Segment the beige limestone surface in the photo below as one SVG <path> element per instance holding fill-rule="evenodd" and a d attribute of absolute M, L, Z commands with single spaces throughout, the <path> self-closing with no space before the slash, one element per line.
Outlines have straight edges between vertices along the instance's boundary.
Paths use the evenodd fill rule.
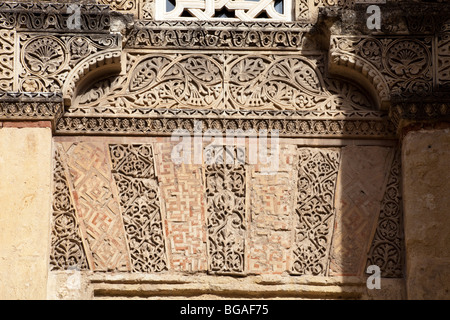
<path fill-rule="evenodd" d="M 0 257 L 0 299 L 45 299 L 48 267 L 48 260 L 49 223 L 51 208 L 51 179 L 52 175 L 51 128 L 1 128 L 0 133 Z"/>
<path fill-rule="evenodd" d="M 450 129 L 442 130 L 414 131 L 407 134 L 403 143 L 403 172 L 405 228 L 407 293 L 407 299 L 450 299 L 450 199 L 449 195 L 450 185 Z"/>

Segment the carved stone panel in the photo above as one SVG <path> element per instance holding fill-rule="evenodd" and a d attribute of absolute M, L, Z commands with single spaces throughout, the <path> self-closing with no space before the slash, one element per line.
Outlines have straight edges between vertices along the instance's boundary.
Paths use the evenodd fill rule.
<path fill-rule="evenodd" d="M 167 261 L 165 245 L 165 238 L 160 208 L 159 192 L 154 163 L 152 146 L 145 144 L 135 144 L 129 145 L 113 144 L 109 146 L 112 163 L 112 171 L 119 193 L 125 229 L 127 236 L 133 272 L 158 272 L 167 270 Z"/>
<path fill-rule="evenodd" d="M 63 36 L 47 34 L 38 34 L 20 33 L 19 37 L 20 41 L 20 57 L 21 69 L 17 72 L 19 77 L 18 81 L 19 91 L 28 92 L 62 92 L 64 86 L 69 85 L 71 72 L 79 64 L 87 64 L 84 68 L 98 61 L 88 61 L 98 54 L 108 52 L 118 47 L 118 37 L 112 34 L 90 35 L 67 34 Z"/>
<path fill-rule="evenodd" d="M 330 275 L 361 276 L 366 263 L 366 255 L 369 249 L 376 227 L 381 208 L 381 204 L 384 196 L 389 172 L 393 156 L 392 148 L 373 146 L 347 146 L 342 149 L 338 179 L 339 183 L 335 198 L 336 214 L 333 238 L 330 254 Z"/>
<path fill-rule="evenodd" d="M 5 91 L 13 91 L 14 68 L 14 59 L 15 35 L 15 31 L 12 31 L 0 29 L 0 92 Z"/>
<path fill-rule="evenodd" d="M 328 261 L 335 215 L 335 207 L 334 202 L 340 159 L 340 150 L 331 148 L 302 148 L 298 148 L 298 177 L 297 198 L 295 208 L 295 236 L 293 252 L 292 274 L 305 275 L 327 275 Z"/>
<path fill-rule="evenodd" d="M 57 150 L 55 156 L 55 162 L 53 182 L 53 208 L 51 236 L 51 243 L 50 266 L 50 270 L 67 270 L 70 268 L 80 270 L 88 270 L 88 265 L 82 239 L 81 237 L 79 224 L 66 176 L 66 172 L 61 159 L 59 150 Z"/>
<path fill-rule="evenodd" d="M 170 254 L 168 256 L 170 270 L 191 272 L 202 271 L 207 271 L 207 240 L 205 210 L 205 197 L 202 178 L 202 166 L 193 164 L 182 163 L 177 165 L 172 161 L 172 153 L 176 145 L 167 141 L 163 143 L 155 145 L 155 155 L 157 167 L 158 179 L 160 184 L 161 196 L 161 201 L 164 205 L 165 211 L 164 219 L 167 230 L 166 239 Z"/>
<path fill-rule="evenodd" d="M 232 273 L 239 274 L 245 271 L 246 248 L 245 247 L 247 227 L 246 221 L 247 217 L 246 212 L 246 170 L 244 164 L 210 164 L 205 166 L 205 181 L 207 212 L 208 248 L 208 271 L 215 273 Z M 239 159 L 235 152 L 232 159 Z M 227 159 L 225 154 L 222 159 Z M 236 152 L 237 148 L 232 151 Z"/>
<path fill-rule="evenodd" d="M 248 227 L 248 273 L 261 274 L 282 274 L 289 271 L 292 258 L 292 234 L 295 211 L 294 206 L 296 193 L 295 160 L 297 156 L 297 149 L 295 145 L 280 145 L 279 171 L 268 174 L 260 169 L 260 164 L 251 167 L 251 179 L 248 183 L 249 193 L 249 207 L 250 221 Z"/>
<path fill-rule="evenodd" d="M 403 226 L 403 217 L 401 187 L 401 160 L 399 150 L 397 150 L 390 169 L 388 182 L 382 203 L 377 227 L 371 247 L 368 256 L 367 266 L 372 265 L 379 265 L 381 272 L 381 276 L 387 278 L 403 278 L 404 257 Z"/>
<path fill-rule="evenodd" d="M 437 75 L 438 79 L 437 80 L 439 88 L 449 90 L 450 88 L 450 34 L 443 34 L 438 37 L 437 52 Z"/>
<path fill-rule="evenodd" d="M 111 166 L 106 146 L 102 143 L 63 143 L 67 159 L 67 164 L 71 182 L 71 188 L 80 219 L 80 223 L 83 236 L 87 241 L 91 255 L 89 261 L 92 261 L 91 269 L 95 271 L 106 271 L 110 270 L 129 271 L 131 267 L 122 218 L 114 184 L 111 173 Z"/>
<path fill-rule="evenodd" d="M 84 109 L 120 113 L 129 112 L 134 109 L 155 108 L 258 110 L 305 110 L 328 111 L 367 111 L 375 109 L 370 100 L 355 86 L 349 83 L 323 77 L 324 67 L 324 56 L 313 56 L 306 58 L 296 54 L 284 55 L 213 53 L 209 52 L 182 54 L 162 54 L 158 52 L 142 54 L 134 52 L 127 54 L 127 74 L 104 79 L 94 84 L 79 95 L 70 111 L 77 111 L 80 107 Z"/>

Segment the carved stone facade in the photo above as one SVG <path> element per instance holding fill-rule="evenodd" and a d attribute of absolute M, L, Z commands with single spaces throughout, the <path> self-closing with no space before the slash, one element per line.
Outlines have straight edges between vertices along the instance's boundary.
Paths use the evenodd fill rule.
<path fill-rule="evenodd" d="M 244 283 L 267 297 L 326 298 L 405 298 L 406 256 L 402 187 L 402 138 L 413 125 L 437 125 L 450 119 L 450 4 L 437 1 L 346 1 L 318 0 L 240 1 L 142 0 L 30 1 L 4 1 L 0 6 L 0 126 L 44 125 L 51 130 L 54 158 L 49 263 L 49 277 L 57 282 L 73 269 L 82 271 L 86 297 L 160 297 L 152 282 L 166 286 L 163 295 L 198 297 L 204 295 L 254 297 L 239 284 Z M 380 268 L 382 280 L 393 290 L 378 295 L 366 290 L 367 268 L 373 264 Z M 382 10 L 382 29 L 370 30 L 367 26 L 367 6 L 377 4 Z M 268 134 L 277 167 L 269 169 L 260 152 L 269 152 L 261 144 L 261 134 Z M 174 157 L 182 142 L 190 141 L 182 156 L 201 156 L 193 161 L 178 163 Z M 64 297 L 62 289 L 49 286 L 48 297 Z M 244 135 L 231 141 L 221 138 L 233 131 Z M 229 279 L 232 287 L 222 288 L 220 279 Z M 255 162 L 256 146 L 260 148 Z"/>

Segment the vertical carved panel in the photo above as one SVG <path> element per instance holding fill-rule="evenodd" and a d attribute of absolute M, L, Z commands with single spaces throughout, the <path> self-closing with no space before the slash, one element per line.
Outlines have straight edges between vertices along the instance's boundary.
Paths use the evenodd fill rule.
<path fill-rule="evenodd" d="M 167 270 L 167 264 L 163 226 L 161 216 L 158 187 L 153 160 L 153 153 L 151 145 L 110 145 L 110 151 L 113 169 L 112 172 L 118 188 L 120 197 L 120 204 L 122 208 L 125 230 L 127 234 L 128 242 L 132 264 L 132 270 L 136 272 L 158 272 Z"/>
<path fill-rule="evenodd" d="M 71 143 L 63 144 L 66 148 L 67 161 L 74 201 L 79 216 L 81 229 L 83 237 L 87 239 L 92 258 L 88 257 L 94 271 L 106 271 L 110 270 L 129 271 L 130 267 L 125 234 L 117 196 L 115 196 L 114 183 L 112 178 L 107 146 L 102 143 L 93 143 L 83 142 L 81 143 Z"/>
<path fill-rule="evenodd" d="M 339 151 L 335 149 L 327 149 L 299 148 L 299 155 L 298 190 L 296 213 L 297 220 L 295 230 L 295 244 L 294 244 L 292 273 L 303 275 L 326 275 L 331 239 L 332 229 L 335 215 L 334 198 L 338 173 L 340 157 Z"/>
<path fill-rule="evenodd" d="M 367 261 L 367 254 L 375 231 L 388 176 L 393 156 L 392 148 L 377 146 L 346 146 L 341 149 L 341 160 L 338 178 L 339 182 L 338 191 L 336 195 L 336 217 L 334 229 L 332 246 L 330 252 L 330 275 L 337 276 L 361 276 Z"/>
<path fill-rule="evenodd" d="M 13 91 L 14 65 L 14 46 L 15 32 L 6 30 L 0 30 L 0 91 Z"/>
<path fill-rule="evenodd" d="M 403 237 L 402 212 L 400 183 L 401 163 L 400 153 L 397 152 L 391 167 L 387 186 L 381 206 L 380 214 L 376 231 L 368 256 L 367 265 L 379 265 L 382 277 L 389 278 L 401 278 L 403 275 L 403 246 L 404 248 Z"/>
<path fill-rule="evenodd" d="M 51 230 L 51 249 L 50 262 L 51 270 L 66 270 L 70 267 L 75 267 L 80 270 L 84 270 L 88 269 L 87 261 L 81 238 L 79 232 L 79 225 L 73 203 L 71 197 L 68 184 L 59 151 L 57 151 L 55 157 L 55 161 L 53 195 L 53 210 Z"/>
<path fill-rule="evenodd" d="M 220 161 L 215 161 L 215 164 L 207 165 L 205 169 L 207 213 L 208 243 L 208 268 L 210 272 L 225 273 L 240 273 L 244 272 L 246 219 L 246 172 L 244 164 L 220 164 Z M 234 159 L 239 159 L 239 157 L 234 157 Z"/>
<path fill-rule="evenodd" d="M 155 145 L 154 151 L 157 165 L 158 179 L 160 183 L 161 200 L 164 204 L 165 212 L 163 215 L 164 222 L 167 231 L 166 236 L 167 246 L 170 253 L 168 257 L 169 270 L 193 272 L 207 270 L 207 247 L 206 242 L 205 199 L 201 168 L 201 164 L 184 164 L 176 165 L 172 159 L 172 152 L 176 145 L 168 140 Z"/>

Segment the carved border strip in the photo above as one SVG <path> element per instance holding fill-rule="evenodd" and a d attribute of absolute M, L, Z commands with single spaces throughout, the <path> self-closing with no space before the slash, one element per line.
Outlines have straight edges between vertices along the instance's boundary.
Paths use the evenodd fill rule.
<path fill-rule="evenodd" d="M 158 117 L 154 118 L 148 117 L 80 117 L 64 117 L 59 120 L 56 126 L 56 134 L 61 135 L 90 134 L 137 135 L 170 135 L 175 129 L 185 129 L 194 134 L 194 122 L 201 122 L 204 130 L 215 129 L 225 133 L 227 129 L 260 130 L 266 129 L 279 131 L 279 135 L 283 137 L 313 137 L 366 138 L 380 138 L 393 139 L 397 136 L 395 126 L 386 118 L 376 119 L 332 119 L 328 118 L 316 119 L 304 119 L 250 118 L 245 119 L 227 118 L 212 118 L 198 117 L 180 118 Z"/>
<path fill-rule="evenodd" d="M 81 15 L 81 26 L 80 30 L 69 29 L 67 25 L 69 16 L 68 9 L 71 3 L 0 3 L 0 27 L 7 29 L 15 29 L 18 31 L 25 30 L 30 31 L 75 32 L 109 32 L 110 24 L 110 13 L 109 6 L 105 5 L 80 5 Z"/>
<path fill-rule="evenodd" d="M 49 93 L 28 93 L 0 92 L 0 120 L 35 121 L 45 120 L 52 121 L 54 128 L 58 119 L 62 116 L 63 108 L 62 98 L 61 94 Z"/>

